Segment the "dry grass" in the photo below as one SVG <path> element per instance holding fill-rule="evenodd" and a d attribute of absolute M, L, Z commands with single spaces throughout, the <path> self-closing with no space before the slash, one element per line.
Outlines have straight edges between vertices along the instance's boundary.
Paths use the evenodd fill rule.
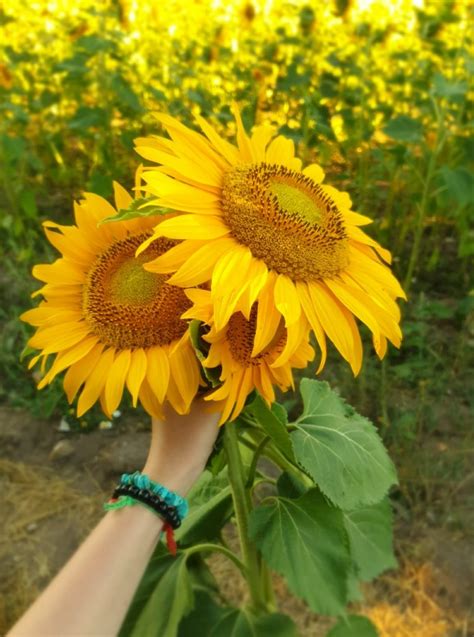
<path fill-rule="evenodd" d="M 100 515 L 103 497 L 98 488 L 97 495 L 92 496 L 83 494 L 69 481 L 63 479 L 51 469 L 0 459 L 0 487 L 2 494 L 0 502 L 0 517 L 3 521 L 0 532 L 0 634 L 4 634 L 7 630 L 31 603 L 81 539 L 93 525 Z"/>
<path fill-rule="evenodd" d="M 453 634 L 467 636 L 467 619 L 461 619 L 440 605 L 437 599 L 437 572 L 431 563 L 416 564 L 407 562 L 400 571 L 382 578 L 380 582 L 384 584 L 383 600 L 378 592 L 376 599 L 362 609 L 363 614 L 367 615 L 378 628 L 380 637 L 447 637 Z"/>

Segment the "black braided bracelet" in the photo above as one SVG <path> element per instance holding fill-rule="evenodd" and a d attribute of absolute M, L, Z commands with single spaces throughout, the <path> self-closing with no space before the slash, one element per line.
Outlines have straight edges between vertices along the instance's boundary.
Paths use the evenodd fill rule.
<path fill-rule="evenodd" d="M 170 525 L 173 529 L 177 529 L 181 524 L 181 520 L 176 508 L 173 506 L 168 504 L 159 496 L 155 493 L 149 490 L 140 488 L 130 484 L 126 485 L 120 484 L 116 488 L 113 494 L 114 500 L 120 496 L 128 496 L 147 505 L 151 508 Z"/>

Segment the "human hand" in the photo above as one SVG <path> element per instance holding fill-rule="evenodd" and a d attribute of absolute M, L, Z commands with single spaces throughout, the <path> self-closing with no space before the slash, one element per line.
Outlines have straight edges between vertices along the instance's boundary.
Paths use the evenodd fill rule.
<path fill-rule="evenodd" d="M 168 406 L 165 410 L 165 420 L 152 419 L 152 437 L 148 457 L 142 472 L 167 488 L 184 496 L 203 471 L 216 439 L 219 431 L 218 421 L 220 413 L 209 413 L 209 406 L 203 399 L 196 399 L 193 404 L 190 413 L 184 416 L 179 415 Z"/>

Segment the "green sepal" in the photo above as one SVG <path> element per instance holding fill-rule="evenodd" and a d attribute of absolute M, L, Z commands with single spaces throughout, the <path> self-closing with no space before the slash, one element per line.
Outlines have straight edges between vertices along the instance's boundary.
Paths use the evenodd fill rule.
<path fill-rule="evenodd" d="M 149 196 L 151 197 L 143 197 L 132 200 L 128 208 L 118 210 L 117 214 L 104 218 L 98 225 L 105 223 L 130 220 L 139 217 L 145 217 L 169 214 L 175 212 L 172 210 L 167 208 L 156 206 L 152 206 L 148 205 L 157 197 Z"/>
<path fill-rule="evenodd" d="M 218 387 L 221 383 L 220 379 L 221 367 L 209 368 L 205 367 L 203 363 L 207 357 L 209 350 L 209 344 L 204 341 L 201 334 L 201 327 L 203 324 L 200 320 L 192 319 L 189 325 L 189 331 L 191 343 L 195 352 L 196 356 L 201 364 L 200 367 L 205 380 L 207 381 L 212 388 Z"/>

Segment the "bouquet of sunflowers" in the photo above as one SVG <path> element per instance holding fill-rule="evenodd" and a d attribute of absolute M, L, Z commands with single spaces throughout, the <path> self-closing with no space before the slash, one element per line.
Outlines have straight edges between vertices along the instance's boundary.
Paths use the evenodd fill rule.
<path fill-rule="evenodd" d="M 178 531 L 180 572 L 189 593 L 173 625 L 153 627 L 156 635 L 184 635 L 183 620 L 203 612 L 203 598 L 216 617 L 212 635 L 296 635 L 291 619 L 277 612 L 271 582 L 271 570 L 283 574 L 290 589 L 317 612 L 341 617 L 330 635 L 372 635 L 367 618 L 345 614 L 346 603 L 358 598 L 357 582 L 369 580 L 395 564 L 391 544 L 391 513 L 386 494 L 397 477 L 374 426 L 345 403 L 327 384 L 306 378 L 300 382 L 301 412 L 290 419 L 285 407 L 275 401 L 275 390 L 294 390 L 293 369 L 305 369 L 315 357 L 318 374 L 326 363 L 328 338 L 357 375 L 361 367 L 363 350 L 357 319 L 369 328 L 377 357 L 384 358 L 389 340 L 397 348 L 401 343 L 400 312 L 395 300 L 405 294 L 388 267 L 392 255 L 361 229 L 372 220 L 352 210 L 351 197 L 324 183 L 324 172 L 318 164 L 302 165 L 291 142 L 263 124 L 247 134 L 235 106 L 236 144 L 232 144 L 199 116 L 194 131 L 168 115 L 156 116 L 169 135 L 137 139 L 137 152 L 148 164 L 137 169 L 133 196 L 115 182 L 115 206 L 91 192 L 75 205 L 75 226 L 44 222 L 47 238 L 62 255 L 52 264 L 35 266 L 33 275 L 45 284 L 34 294 L 42 298 L 39 306 L 24 313 L 21 318 L 37 328 L 27 345 L 38 352 L 28 365 L 41 364 L 41 389 L 64 371 L 64 388 L 69 402 L 76 401 L 79 418 L 97 402 L 109 418 L 120 404 L 126 387 L 135 407 L 139 402 L 150 416 L 161 419 L 166 402 L 179 414 L 187 414 L 195 397 L 202 394 L 212 410 L 220 411 L 224 442 L 191 497 L 191 514 Z M 217 605 L 205 562 L 194 557 L 211 548 L 228 554 L 220 530 L 233 518 L 238 526 L 242 559 L 232 559 L 248 582 L 250 602 L 244 609 L 230 609 Z M 129 634 L 145 634 L 141 618 L 149 598 L 138 594 L 125 624 Z M 174 568 L 160 547 L 151 564 L 162 579 L 164 570 Z M 279 469 L 278 480 L 265 474 L 268 464 Z M 197 595 L 202 602 L 193 611 Z"/>

